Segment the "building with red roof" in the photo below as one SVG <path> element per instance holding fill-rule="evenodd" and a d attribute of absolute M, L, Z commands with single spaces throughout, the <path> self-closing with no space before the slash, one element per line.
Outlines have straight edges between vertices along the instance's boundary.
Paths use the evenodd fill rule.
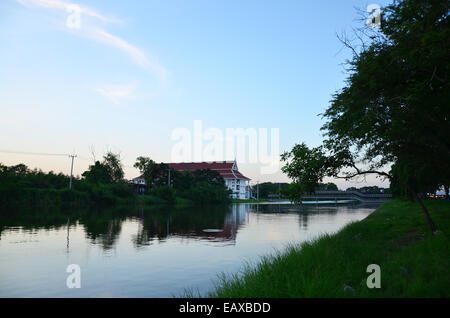
<path fill-rule="evenodd" d="M 232 191 L 232 198 L 241 199 L 249 199 L 251 196 L 251 191 L 249 183 L 251 179 L 247 178 L 243 174 L 239 172 L 236 161 L 221 161 L 219 162 L 205 162 L 171 163 L 167 163 L 168 166 L 176 171 L 191 171 L 209 169 L 218 172 L 223 178 L 227 187 Z M 132 183 L 140 185 L 144 185 L 146 183 L 142 176 L 132 179 Z"/>

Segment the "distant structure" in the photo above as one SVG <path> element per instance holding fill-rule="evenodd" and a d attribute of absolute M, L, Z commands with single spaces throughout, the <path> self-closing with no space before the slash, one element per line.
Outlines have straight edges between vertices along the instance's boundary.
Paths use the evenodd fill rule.
<path fill-rule="evenodd" d="M 175 171 L 191 171 L 209 169 L 218 172 L 223 178 L 227 187 L 232 191 L 231 197 L 237 199 L 250 199 L 251 195 L 251 189 L 249 183 L 251 179 L 247 178 L 243 174 L 239 172 L 236 161 L 222 161 L 220 162 L 201 162 L 179 163 L 168 163 L 167 165 Z M 138 186 L 139 192 L 142 192 L 146 184 L 144 177 L 142 175 L 132 179 L 131 182 Z"/>
<path fill-rule="evenodd" d="M 383 202 L 392 198 L 392 194 L 382 193 L 384 194 L 368 194 L 362 193 L 358 191 L 350 191 L 316 191 L 311 194 L 306 194 L 302 196 L 302 199 L 317 200 L 351 200 L 363 202 Z"/>

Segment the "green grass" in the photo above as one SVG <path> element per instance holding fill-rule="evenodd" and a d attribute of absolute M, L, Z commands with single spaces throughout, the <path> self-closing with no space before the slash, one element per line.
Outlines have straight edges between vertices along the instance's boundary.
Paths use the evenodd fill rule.
<path fill-rule="evenodd" d="M 440 201 L 425 201 L 427 206 L 439 230 L 437 234 L 431 234 L 418 204 L 396 200 L 390 200 L 365 219 L 348 225 L 335 235 L 326 235 L 314 241 L 288 247 L 285 251 L 264 257 L 257 266 L 247 266 L 239 273 L 232 276 L 223 276 L 217 283 L 215 290 L 206 296 L 213 297 L 388 297 L 450 297 L 450 249 L 449 245 L 450 225 L 450 202 Z M 369 289 L 366 284 L 367 277 L 371 274 L 366 272 L 368 264 L 378 264 L 381 269 L 381 289 Z"/>

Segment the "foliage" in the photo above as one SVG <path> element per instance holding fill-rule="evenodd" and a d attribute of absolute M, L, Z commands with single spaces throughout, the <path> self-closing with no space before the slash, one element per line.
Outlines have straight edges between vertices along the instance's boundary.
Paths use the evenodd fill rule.
<path fill-rule="evenodd" d="M 353 58 L 349 63 L 349 74 L 345 87 L 334 95 L 323 116 L 327 120 L 323 127 L 326 138 L 322 146 L 309 149 L 303 142 L 281 156 L 286 165 L 282 169 L 293 181 L 302 185 L 295 189 L 311 192 L 325 176 L 349 179 L 356 176 L 373 173 L 396 182 L 419 201 L 433 231 L 434 225 L 416 191 L 426 191 L 450 184 L 450 141 L 448 137 L 450 112 L 448 105 L 450 94 L 448 75 L 450 68 L 448 54 L 450 50 L 449 1 L 420 1 L 402 0 L 384 8 L 380 32 L 370 37 L 370 43 L 364 45 L 360 53 L 354 52 Z M 386 165 L 395 164 L 390 172 L 386 172 Z M 299 197 L 301 192 L 292 196 Z"/>
<path fill-rule="evenodd" d="M 303 142 L 294 146 L 292 150 L 282 154 L 281 159 L 286 164 L 282 167 L 282 171 L 287 174 L 287 176 L 293 180 L 294 185 L 291 185 L 284 193 L 294 201 L 297 202 L 301 201 L 301 196 L 305 193 L 313 193 L 319 186 L 322 180 L 327 176 L 336 176 L 338 169 L 335 164 L 337 158 L 327 156 L 323 146 L 309 149 Z"/>
<path fill-rule="evenodd" d="M 110 173 L 110 169 L 104 164 L 99 162 L 100 161 L 96 161 L 94 165 L 89 166 L 89 168 L 87 171 L 83 172 L 82 176 L 86 179 L 87 182 L 92 183 L 98 184 L 101 183 L 112 183 L 112 177 Z"/>
<path fill-rule="evenodd" d="M 102 163 L 107 169 L 109 173 L 111 180 L 113 183 L 122 182 L 124 178 L 124 172 L 122 166 L 122 165 L 119 154 L 111 153 L 113 152 L 109 151 L 104 155 L 103 159 L 104 159 Z"/>
<path fill-rule="evenodd" d="M 320 183 L 316 189 L 316 191 L 337 191 L 339 190 L 336 184 L 331 182 L 327 182 L 329 183 Z"/>
<path fill-rule="evenodd" d="M 172 169 L 166 164 L 162 163 L 158 164 L 148 157 L 139 156 L 136 160 L 134 167 L 138 168 L 144 177 L 147 185 L 149 194 L 158 197 L 167 197 L 168 202 L 174 202 L 175 194 L 179 197 L 188 199 L 198 204 L 229 202 L 229 198 L 230 193 L 226 186 L 223 178 L 218 172 L 208 169 L 189 171 L 176 171 Z M 170 172 L 170 185 L 168 185 L 169 179 Z M 176 191 L 167 190 L 172 189 Z"/>
<path fill-rule="evenodd" d="M 133 199 L 135 195 L 132 188 L 128 184 L 119 181 L 115 182 L 111 177 L 110 170 L 106 165 L 97 161 L 94 165 L 90 166 L 88 171 L 83 173 L 83 179 L 74 178 L 72 191 L 69 188 L 69 177 L 60 173 L 56 174 L 51 171 L 49 173 L 45 173 L 39 170 L 31 170 L 26 166 L 22 164 L 9 167 L 0 164 L 0 209 L 13 208 L 56 207 L 64 206 L 69 207 L 115 205 L 124 201 Z"/>
<path fill-rule="evenodd" d="M 288 187 L 290 185 L 287 183 L 281 183 L 263 182 L 265 183 L 260 183 L 258 186 L 259 198 L 268 198 L 270 194 L 271 195 L 276 195 L 281 194 L 282 190 Z"/>
<path fill-rule="evenodd" d="M 198 204 L 215 203 L 224 203 L 229 202 L 230 192 L 226 186 L 223 178 L 218 172 L 208 169 L 196 170 L 191 172 L 187 171 L 181 172 L 175 172 L 174 179 L 174 185 L 180 196 L 188 199 Z"/>
<path fill-rule="evenodd" d="M 381 188 L 377 186 L 365 186 L 363 187 L 358 188 L 354 187 L 350 187 L 345 190 L 348 191 L 355 191 L 366 194 L 382 194 L 391 193 L 389 188 Z"/>
<path fill-rule="evenodd" d="M 169 171 L 169 167 L 165 163 L 158 164 L 154 161 L 148 157 L 144 157 L 140 156 L 136 160 L 134 167 L 139 169 L 145 180 L 148 188 L 152 188 L 153 186 L 157 186 L 168 185 L 169 176 L 168 175 Z"/>
<path fill-rule="evenodd" d="M 166 185 L 163 185 L 159 186 L 155 186 L 150 189 L 149 194 L 158 198 L 162 199 L 168 203 L 172 204 L 174 203 L 176 198 L 176 194 L 175 190 L 171 187 Z"/>

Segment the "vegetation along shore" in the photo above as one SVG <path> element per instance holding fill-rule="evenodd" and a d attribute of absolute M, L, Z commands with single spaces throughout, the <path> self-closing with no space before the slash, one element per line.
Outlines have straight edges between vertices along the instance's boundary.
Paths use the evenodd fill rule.
<path fill-rule="evenodd" d="M 289 246 L 285 251 L 263 257 L 259 265 L 247 265 L 241 273 L 230 276 L 223 275 L 219 280 L 214 291 L 208 297 L 429 297 L 449 297 L 450 277 L 449 273 L 450 263 L 450 221 L 448 217 L 450 210 L 450 202 L 442 200 L 424 200 L 437 226 L 439 232 L 432 234 L 427 227 L 427 222 L 422 216 L 420 206 L 416 203 L 396 199 L 386 202 L 364 220 L 349 224 L 336 234 L 323 236 L 313 241 Z M 381 288 L 368 288 L 366 281 L 370 274 L 366 271 L 369 264 L 376 264 L 380 266 Z"/>

